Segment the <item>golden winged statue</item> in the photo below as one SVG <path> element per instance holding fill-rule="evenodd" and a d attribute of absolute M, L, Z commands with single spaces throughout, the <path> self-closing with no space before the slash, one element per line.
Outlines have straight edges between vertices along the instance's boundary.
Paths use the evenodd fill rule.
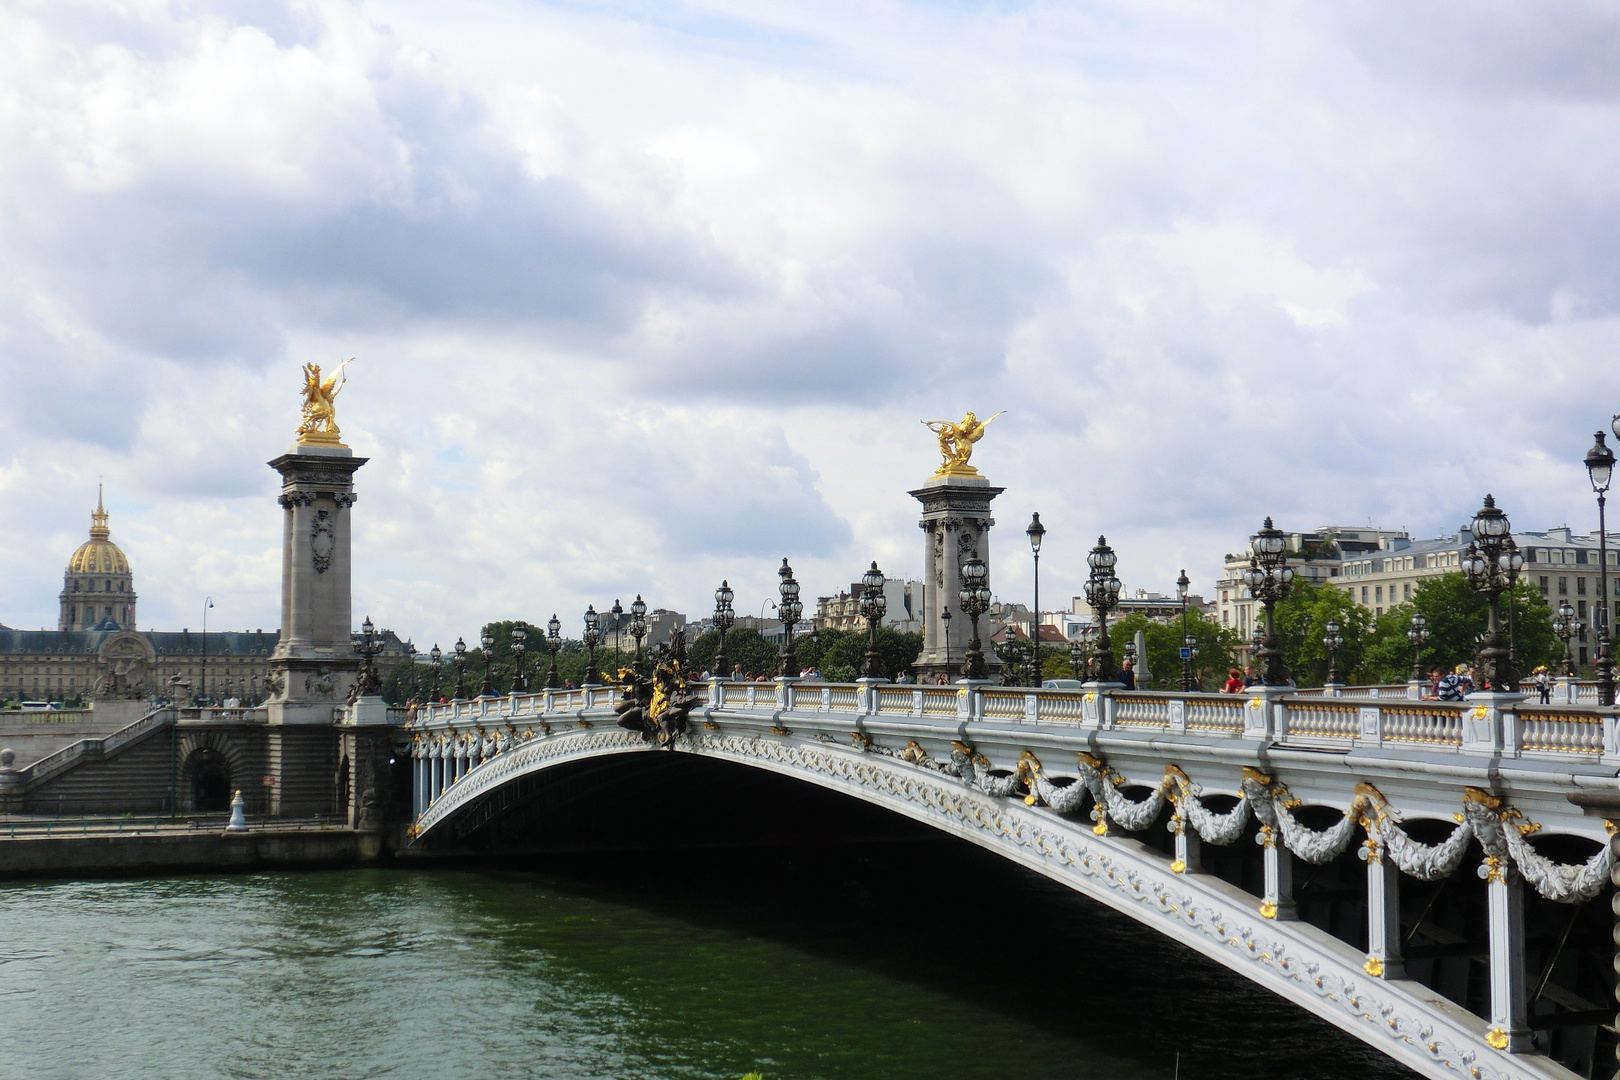
<path fill-rule="evenodd" d="M 979 420 L 973 412 L 966 412 L 960 422 L 954 423 L 945 420 L 921 421 L 937 436 L 942 462 L 934 477 L 951 476 L 979 476 L 978 470 L 969 463 L 975 443 L 981 439 L 986 428 L 994 419 L 1003 414 L 1005 409 L 984 420 Z"/>
<path fill-rule="evenodd" d="M 302 445 L 341 446 L 340 431 L 335 419 L 335 399 L 347 380 L 342 371 L 354 358 L 350 357 L 339 364 L 331 376 L 323 380 L 321 367 L 313 362 L 303 366 L 304 375 L 302 421 L 297 429 L 298 443 Z"/>

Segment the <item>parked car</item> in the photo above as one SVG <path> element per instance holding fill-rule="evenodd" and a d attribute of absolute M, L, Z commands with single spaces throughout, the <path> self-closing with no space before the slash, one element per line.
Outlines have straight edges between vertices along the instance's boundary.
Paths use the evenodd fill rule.
<path fill-rule="evenodd" d="M 1084 686 L 1080 680 L 1068 678 L 1058 678 L 1056 679 L 1047 679 L 1042 682 L 1042 689 L 1057 690 L 1080 690 Z"/>

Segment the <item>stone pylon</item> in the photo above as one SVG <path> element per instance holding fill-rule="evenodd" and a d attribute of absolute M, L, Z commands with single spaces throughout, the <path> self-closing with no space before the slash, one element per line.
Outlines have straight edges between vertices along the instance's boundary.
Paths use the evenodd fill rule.
<path fill-rule="evenodd" d="M 954 680 L 964 664 L 971 635 L 970 619 L 959 609 L 960 565 L 976 554 L 990 567 L 989 529 L 995 524 L 990 514 L 990 502 L 1005 489 L 991 486 L 985 477 L 935 475 L 922 488 L 908 492 L 922 503 L 923 515 L 919 524 L 924 534 L 924 600 L 923 607 L 924 645 L 915 667 L 920 680 L 932 680 L 939 672 Z M 980 618 L 980 635 L 986 662 L 993 673 L 999 669 L 985 616 Z M 952 614 L 947 622 L 942 613 L 947 606 Z M 989 585 L 996 586 L 993 571 Z"/>
<path fill-rule="evenodd" d="M 354 503 L 353 474 L 367 462 L 342 445 L 314 445 L 301 442 L 269 463 L 284 479 L 279 502 L 284 511 L 281 636 L 270 659 L 272 695 L 269 701 L 269 799 L 272 815 L 307 816 L 341 812 L 339 786 L 334 780 L 338 765 L 338 741 L 334 726 L 336 708 L 344 704 L 357 677 L 357 658 L 351 639 L 351 509 Z"/>

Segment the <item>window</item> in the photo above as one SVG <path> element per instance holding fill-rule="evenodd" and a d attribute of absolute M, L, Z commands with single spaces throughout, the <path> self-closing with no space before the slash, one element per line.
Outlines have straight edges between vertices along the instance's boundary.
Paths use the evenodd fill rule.
<path fill-rule="evenodd" d="M 1366 606 L 1369 602 L 1368 598 L 1369 590 L 1368 586 L 1361 586 L 1361 603 Z"/>
<path fill-rule="evenodd" d="M 1583 577 L 1576 578 L 1577 595 L 1584 596 L 1587 594 L 1587 579 Z"/>
<path fill-rule="evenodd" d="M 1587 603 L 1584 599 L 1577 602 L 1577 616 L 1584 621 L 1587 615 Z"/>
<path fill-rule="evenodd" d="M 1560 596 L 1568 596 L 1568 578 L 1562 576 L 1558 578 L 1558 586 L 1557 591 Z"/>
<path fill-rule="evenodd" d="M 1376 610 L 1376 616 L 1382 616 L 1383 612 L 1383 608 L 1379 606 Z"/>
<path fill-rule="evenodd" d="M 1546 576 L 1539 576 L 1538 581 L 1539 589 L 1543 596 L 1547 595 L 1549 591 L 1549 578 Z"/>
<path fill-rule="evenodd" d="M 1588 649 L 1584 646 L 1579 649 L 1579 655 L 1578 664 L 1585 666 L 1588 662 Z"/>
<path fill-rule="evenodd" d="M 1381 603 L 1383 599 L 1383 586 L 1375 586 L 1375 598 L 1376 602 Z M 1379 612 L 1381 615 L 1381 608 Z"/>
<path fill-rule="evenodd" d="M 1412 587 L 1411 583 L 1403 583 L 1402 590 L 1402 600 L 1410 600 L 1412 591 Z"/>

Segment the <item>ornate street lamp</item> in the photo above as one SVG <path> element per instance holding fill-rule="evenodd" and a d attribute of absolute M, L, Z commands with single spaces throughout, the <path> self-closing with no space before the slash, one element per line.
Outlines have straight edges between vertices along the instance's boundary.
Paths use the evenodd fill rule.
<path fill-rule="evenodd" d="M 550 659 L 550 664 L 546 682 L 547 688 L 552 689 L 560 688 L 561 681 L 557 663 L 557 657 L 561 644 L 561 624 L 555 612 L 547 624 L 547 631 L 545 639 Z"/>
<path fill-rule="evenodd" d="M 794 630 L 802 612 L 802 604 L 800 600 L 800 584 L 794 579 L 792 569 L 785 556 L 778 572 L 780 580 L 779 589 L 780 601 L 777 608 L 784 634 L 779 675 L 784 678 L 797 679 L 801 674 L 794 647 Z"/>
<path fill-rule="evenodd" d="M 1183 637 L 1182 674 L 1182 691 L 1192 692 L 1198 689 L 1193 672 L 1193 660 L 1196 654 L 1196 643 L 1189 631 L 1188 622 L 1188 595 L 1190 580 L 1182 568 L 1176 582 L 1177 592 L 1181 607 Z"/>
<path fill-rule="evenodd" d="M 1107 627 L 1107 614 L 1117 607 L 1122 585 L 1114 573 L 1117 557 L 1113 549 L 1107 545 L 1105 537 L 1099 535 L 1099 541 L 1086 558 L 1091 573 L 1085 584 L 1085 597 L 1096 615 L 1097 650 L 1095 654 L 1097 680 L 1105 682 L 1112 680 L 1116 673 L 1115 660 Z"/>
<path fill-rule="evenodd" d="M 453 700 L 460 700 L 464 692 L 464 674 L 467 661 L 467 647 L 463 639 L 458 637 L 454 650 L 453 660 L 457 673 L 455 691 Z"/>
<path fill-rule="evenodd" d="M 1555 633 L 1563 643 L 1562 675 L 1573 677 L 1576 673 L 1571 651 L 1571 639 L 1578 635 L 1583 628 L 1582 623 L 1577 619 L 1575 611 L 1566 598 L 1560 601 L 1553 622 Z"/>
<path fill-rule="evenodd" d="M 1600 549 L 1599 553 L 1600 575 L 1600 598 L 1596 606 L 1594 625 L 1597 635 L 1595 664 L 1597 668 L 1599 705 L 1611 705 L 1615 703 L 1616 686 L 1612 648 L 1610 609 L 1611 600 L 1608 585 L 1605 505 L 1606 495 L 1613 473 L 1615 454 L 1606 446 L 1604 433 L 1596 432 L 1594 445 L 1587 453 L 1585 462 L 1593 489 L 1597 496 L 1600 526 Z M 1615 430 L 1620 438 L 1620 415 L 1614 421 Z"/>
<path fill-rule="evenodd" d="M 950 608 L 947 604 L 941 611 L 941 618 L 943 622 L 943 634 L 945 653 L 945 663 L 948 668 L 952 660 L 950 638 L 950 627 L 952 616 Z"/>
<path fill-rule="evenodd" d="M 642 666 L 642 643 L 648 631 L 646 622 L 647 606 L 639 593 L 630 608 L 631 615 L 630 626 L 630 632 L 635 642 L 636 652 L 635 662 L 636 670 L 640 673 Z"/>
<path fill-rule="evenodd" d="M 485 697 L 494 696 L 495 692 L 492 682 L 492 653 L 494 642 L 493 634 L 486 629 L 481 636 L 480 641 L 484 672 L 479 697 Z"/>
<path fill-rule="evenodd" d="M 991 594 L 988 584 L 988 567 L 976 553 L 959 566 L 960 581 L 959 606 L 971 619 L 971 635 L 966 660 L 965 677 L 970 680 L 985 680 L 989 678 L 979 633 L 978 620 L 990 606 Z"/>
<path fill-rule="evenodd" d="M 1323 644 L 1328 654 L 1329 667 L 1327 679 L 1327 685 L 1334 686 L 1339 684 L 1339 675 L 1336 664 L 1337 651 L 1343 646 L 1344 642 L 1341 633 L 1341 626 L 1335 619 L 1329 619 L 1324 626 Z"/>
<path fill-rule="evenodd" d="M 714 672 L 720 679 L 728 679 L 731 674 L 731 663 L 726 651 L 726 634 L 735 623 L 735 614 L 733 606 L 734 594 L 727 581 L 723 580 L 722 585 L 715 591 L 715 602 L 714 623 L 719 636 L 719 647 L 714 663 Z"/>
<path fill-rule="evenodd" d="M 587 666 L 584 673 L 582 686 L 600 686 L 600 678 L 596 666 L 596 649 L 601 643 L 600 616 L 594 611 L 594 605 L 590 605 L 584 617 L 584 627 L 583 640 L 588 652 Z"/>
<path fill-rule="evenodd" d="M 1427 625 L 1428 619 L 1421 613 L 1415 613 L 1411 618 L 1407 636 L 1414 649 L 1413 665 L 1409 681 L 1420 682 L 1425 678 L 1422 661 L 1423 648 L 1431 636 Z"/>
<path fill-rule="evenodd" d="M 1265 609 L 1265 624 L 1259 652 L 1263 667 L 1262 682 L 1269 687 L 1286 685 L 1288 674 L 1283 663 L 1282 651 L 1275 625 L 1275 604 L 1287 595 L 1294 572 L 1287 564 L 1284 533 L 1274 527 L 1269 515 L 1252 542 L 1250 565 L 1242 576 L 1253 597 L 1261 600 Z"/>
<path fill-rule="evenodd" d="M 1078 638 L 1071 642 L 1069 649 L 1069 658 L 1073 675 L 1077 681 L 1081 679 L 1081 671 L 1086 659 L 1086 650 L 1082 642 Z"/>
<path fill-rule="evenodd" d="M 1032 666 L 1030 686 L 1039 686 L 1041 682 L 1040 628 L 1041 624 L 1041 611 L 1039 603 L 1039 560 L 1041 544 L 1046 530 L 1041 523 L 1038 512 L 1032 514 L 1032 519 L 1025 531 L 1031 546 L 1034 563 L 1034 602 L 1031 637 L 1032 647 Z"/>
<path fill-rule="evenodd" d="M 1512 537 L 1510 523 L 1505 513 L 1496 507 L 1492 496 L 1487 494 L 1470 527 L 1474 539 L 1465 552 L 1462 562 L 1469 585 L 1488 597 L 1486 633 L 1476 660 L 1480 675 L 1493 691 L 1517 689 L 1517 677 L 1510 654 L 1501 632 L 1499 602 L 1501 593 L 1511 590 L 1524 561 Z"/>
<path fill-rule="evenodd" d="M 442 667 L 441 662 L 443 654 L 436 642 L 429 653 L 433 671 L 433 678 L 432 701 L 436 704 L 442 696 Z"/>
<path fill-rule="evenodd" d="M 524 660 L 526 651 L 527 625 L 523 620 L 517 620 L 511 630 L 511 650 L 515 660 L 515 672 L 511 687 L 511 693 L 527 693 L 527 681 L 524 671 Z"/>
<path fill-rule="evenodd" d="M 381 688 L 375 662 L 376 655 L 380 652 L 381 646 L 375 635 L 375 627 L 368 615 L 362 625 L 362 641 L 360 648 L 362 658 L 360 662 L 358 696 L 371 696 L 379 693 Z"/>
<path fill-rule="evenodd" d="M 884 576 L 874 560 L 862 579 L 863 592 L 860 607 L 861 614 L 867 620 L 869 641 L 863 664 L 863 676 L 868 679 L 885 679 L 882 661 L 878 651 L 877 642 L 878 629 L 886 611 L 886 600 L 884 596 Z"/>
<path fill-rule="evenodd" d="M 615 602 L 610 611 L 613 617 L 614 641 L 614 649 L 616 656 L 622 651 L 622 619 L 624 612 L 619 600 L 615 598 Z"/>

